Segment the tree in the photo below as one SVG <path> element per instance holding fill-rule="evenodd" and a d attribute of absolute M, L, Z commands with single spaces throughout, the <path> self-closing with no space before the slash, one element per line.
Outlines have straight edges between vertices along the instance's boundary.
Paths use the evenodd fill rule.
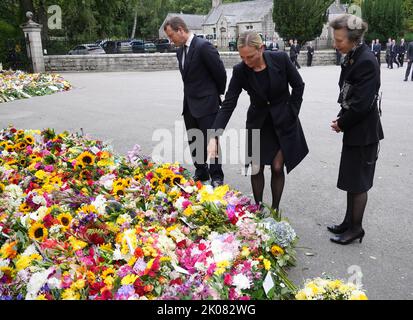
<path fill-rule="evenodd" d="M 394 0 L 390 1 L 386 0 L 364 0 L 361 5 L 363 18 L 369 25 L 369 31 L 365 39 L 369 42 L 373 39 L 378 38 L 384 41 L 391 37 L 391 38 L 395 38 L 404 33 L 404 21 L 405 19 L 403 7 L 403 0 Z"/>
<path fill-rule="evenodd" d="M 332 0 L 274 0 L 273 17 L 277 32 L 285 39 L 297 39 L 300 44 L 303 44 L 308 41 L 312 40 L 321 34 L 323 26 L 327 19 L 327 9 L 331 4 Z"/>

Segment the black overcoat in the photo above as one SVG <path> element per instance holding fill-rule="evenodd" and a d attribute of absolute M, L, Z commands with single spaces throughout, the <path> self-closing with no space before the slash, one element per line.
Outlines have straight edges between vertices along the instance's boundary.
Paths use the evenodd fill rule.
<path fill-rule="evenodd" d="M 381 85 L 380 76 L 380 68 L 376 58 L 367 45 L 361 45 L 345 59 L 339 81 L 340 95 L 338 101 L 342 107 L 338 115 L 338 124 L 343 132 L 343 144 L 350 146 L 364 146 L 379 142 L 384 137 L 380 117 L 378 105 L 379 90 Z"/>
<path fill-rule="evenodd" d="M 277 134 L 284 157 L 286 167 L 288 173 L 292 170 L 305 158 L 309 151 L 301 124 L 298 116 L 300 111 L 305 85 L 300 75 L 285 52 L 277 52 L 265 51 L 263 54 L 269 72 L 270 80 L 270 95 L 262 91 L 262 86 L 257 80 L 252 69 L 242 62 L 234 66 L 231 80 L 223 104 L 218 113 L 212 129 L 224 129 L 237 105 L 238 99 L 243 89 L 247 92 L 250 98 L 250 104 L 247 115 L 246 126 L 247 129 L 261 129 L 268 114 L 272 117 L 274 128 Z M 293 88 L 290 93 L 290 86 Z"/>

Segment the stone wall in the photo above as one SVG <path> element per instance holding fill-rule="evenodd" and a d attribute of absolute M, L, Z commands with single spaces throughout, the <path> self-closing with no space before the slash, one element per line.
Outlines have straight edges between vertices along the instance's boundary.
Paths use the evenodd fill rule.
<path fill-rule="evenodd" d="M 154 54 L 123 54 L 101 55 L 83 55 L 73 56 L 69 55 L 59 56 L 45 56 L 45 67 L 47 72 L 73 72 L 80 71 L 111 72 L 134 71 L 149 71 L 174 70 L 178 70 L 178 64 L 175 53 L 156 53 Z M 334 50 L 327 50 L 325 51 L 316 51 L 313 60 L 313 66 L 327 65 L 331 65 L 335 64 L 336 59 Z M 221 52 L 220 55 L 226 67 L 231 68 L 241 61 L 238 52 Z M 302 51 L 299 58 L 299 62 L 302 66 L 306 66 L 306 52 Z M 382 62 L 385 62 L 385 53 L 382 54 Z"/>

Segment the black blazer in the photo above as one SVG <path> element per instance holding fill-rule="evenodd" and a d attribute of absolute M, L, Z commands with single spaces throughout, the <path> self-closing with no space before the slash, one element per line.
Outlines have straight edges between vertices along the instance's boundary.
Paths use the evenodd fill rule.
<path fill-rule="evenodd" d="M 264 56 L 270 76 L 270 96 L 263 92 L 262 87 L 255 76 L 254 71 L 242 62 L 233 67 L 233 73 L 225 99 L 212 127 L 214 129 L 224 129 L 237 105 L 238 99 L 243 89 L 246 90 L 250 98 L 250 104 L 247 115 L 246 126 L 247 129 L 261 129 L 267 117 L 271 116 L 273 121 L 275 130 L 280 141 L 280 144 L 284 157 L 288 173 L 303 160 L 308 153 L 308 149 L 302 128 L 298 116 L 300 111 L 304 89 L 305 85 L 300 75 L 285 52 L 277 52 L 265 51 Z M 293 87 L 290 94 L 289 86 Z"/>
<path fill-rule="evenodd" d="M 409 43 L 407 50 L 407 59 L 411 60 L 410 61 L 410 63 L 413 59 L 413 41 Z"/>
<path fill-rule="evenodd" d="M 225 92 L 227 77 L 225 68 L 217 50 L 212 44 L 205 40 L 198 37 L 194 36 L 183 66 L 182 65 L 183 47 L 179 48 L 177 52 L 177 57 L 184 85 L 184 104 L 183 113 L 188 110 L 196 118 L 200 118 L 218 112 L 219 108 L 220 100 L 219 96 Z"/>
<path fill-rule="evenodd" d="M 343 144 L 353 146 L 363 146 L 375 143 L 384 138 L 378 107 L 378 103 L 377 99 L 381 85 L 380 76 L 380 67 L 377 60 L 367 45 L 361 45 L 355 52 L 345 59 L 349 62 L 342 65 L 342 71 L 340 76 L 339 85 L 341 92 L 338 103 L 341 103 L 342 108 L 339 114 L 338 124 L 344 133 L 343 140 Z"/>

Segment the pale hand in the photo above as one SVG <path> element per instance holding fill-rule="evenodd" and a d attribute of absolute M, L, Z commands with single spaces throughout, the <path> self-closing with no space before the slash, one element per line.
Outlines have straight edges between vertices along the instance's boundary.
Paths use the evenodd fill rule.
<path fill-rule="evenodd" d="M 214 137 L 213 139 L 210 139 L 207 149 L 208 159 L 213 159 L 218 157 L 218 148 L 217 141 Z"/>
<path fill-rule="evenodd" d="M 335 133 L 340 133 L 342 131 L 338 124 L 338 119 L 334 120 L 333 119 L 331 127 L 333 131 L 337 132 Z"/>

